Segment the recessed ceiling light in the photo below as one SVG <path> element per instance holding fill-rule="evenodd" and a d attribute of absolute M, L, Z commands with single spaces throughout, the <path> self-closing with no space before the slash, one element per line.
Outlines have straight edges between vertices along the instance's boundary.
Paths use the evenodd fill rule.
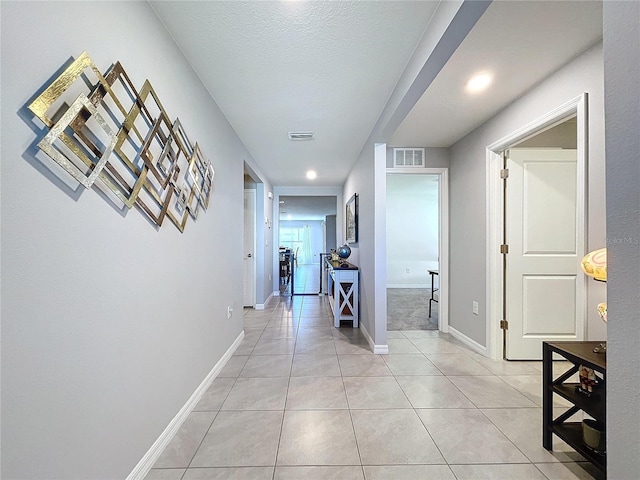
<path fill-rule="evenodd" d="M 473 76 L 467 83 L 465 87 L 465 92 L 472 94 L 478 93 L 484 91 L 492 83 L 493 75 L 487 72 L 483 72 Z"/>
<path fill-rule="evenodd" d="M 309 170 L 306 174 L 307 179 L 312 180 L 316 178 L 317 176 L 317 175 L 316 171 L 312 170 Z"/>
<path fill-rule="evenodd" d="M 285 203 L 285 201 L 284 200 L 280 200 L 279 203 L 280 205 L 281 203 L 281 205 Z"/>

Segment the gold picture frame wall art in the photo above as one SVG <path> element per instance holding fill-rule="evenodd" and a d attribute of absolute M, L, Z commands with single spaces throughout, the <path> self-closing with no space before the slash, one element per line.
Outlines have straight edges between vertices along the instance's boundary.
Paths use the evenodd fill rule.
<path fill-rule="evenodd" d="M 183 233 L 189 217 L 196 221 L 200 211 L 209 207 L 215 173 L 210 161 L 205 158 L 199 144 L 190 141 L 179 119 L 171 120 L 148 79 L 138 91 L 118 61 L 103 75 L 87 53 L 83 52 L 28 105 L 28 109 L 44 124 L 47 131 L 37 146 L 87 190 L 96 184 L 106 188 L 121 205 L 129 209 L 134 206 L 160 228 L 166 216 Z"/>

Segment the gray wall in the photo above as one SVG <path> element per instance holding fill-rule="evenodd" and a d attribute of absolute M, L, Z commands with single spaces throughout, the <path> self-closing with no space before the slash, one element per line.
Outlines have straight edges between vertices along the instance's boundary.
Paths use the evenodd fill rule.
<path fill-rule="evenodd" d="M 577 123 L 575 117 L 562 123 L 520 143 L 517 144 L 517 148 L 535 148 L 539 147 L 546 148 L 553 147 L 567 149 L 577 149 Z"/>
<path fill-rule="evenodd" d="M 342 194 L 348 199 L 355 192 L 362 194 L 361 239 L 354 249 L 354 263 L 360 264 L 360 310 L 362 323 L 376 344 L 384 349 L 387 343 L 386 320 L 386 217 L 386 172 L 387 158 L 386 143 L 417 101 L 491 2 L 455 1 L 441 2 L 430 22 L 429 26 L 398 81 L 348 177 Z"/>
<path fill-rule="evenodd" d="M 606 136 L 608 285 L 608 326 L 607 429 L 608 479 L 640 479 L 640 392 L 638 388 L 640 384 L 640 264 L 640 98 L 638 94 L 640 90 L 640 2 L 604 2 L 604 67 L 605 107 L 607 131 Z"/>
<path fill-rule="evenodd" d="M 244 187 L 245 189 L 256 190 L 256 186 L 257 184 L 249 175 L 245 174 L 244 177 Z"/>
<path fill-rule="evenodd" d="M 325 217 L 325 241 L 326 245 L 325 252 L 321 253 L 327 253 L 331 251 L 331 249 L 337 249 L 336 238 L 336 229 L 337 225 L 336 223 L 337 215 L 329 215 Z"/>
<path fill-rule="evenodd" d="M 445 168 L 449 166 L 449 148 L 433 147 L 425 147 L 425 167 L 440 168 Z M 386 168 L 393 168 L 393 147 L 387 147 Z M 416 147 L 404 146 L 406 147 L 399 146 L 399 148 L 424 148 L 422 147 Z"/>
<path fill-rule="evenodd" d="M 360 326 L 364 327 L 376 344 L 386 344 L 386 327 L 384 332 L 376 328 L 376 306 L 375 302 L 376 286 L 376 268 L 381 267 L 375 263 L 375 236 L 374 201 L 377 195 L 379 201 L 381 193 L 375 191 L 374 174 L 374 149 L 373 146 L 364 148 L 356 164 L 350 173 L 343 192 L 343 199 L 349 199 L 354 193 L 358 193 L 359 222 L 358 243 L 350 244 L 352 251 L 349 261 L 360 268 L 359 284 L 360 304 L 359 308 Z M 344 243 L 345 239 L 344 234 L 338 242 L 340 244 Z M 386 287 L 386 276 L 379 280 L 384 282 Z"/>
<path fill-rule="evenodd" d="M 242 331 L 242 278 L 243 160 L 253 161 L 235 133 L 151 10 L 145 2 L 2 2 L 2 146 L 1 167 L 2 207 L 2 479 L 113 479 L 126 477 Z M 120 214 L 93 189 L 67 189 L 41 162 L 47 160 L 33 145 L 41 136 L 24 107 L 70 57 L 79 55 L 85 49 L 102 71 L 119 59 L 137 87 L 149 78 L 171 117 L 179 116 L 191 139 L 197 140 L 216 171 L 210 208 L 182 234 L 167 221 L 158 231 L 136 209 Z M 237 311 L 230 321 L 226 319 L 227 304 Z"/>
<path fill-rule="evenodd" d="M 450 162 L 450 325 L 482 346 L 487 346 L 486 309 L 485 301 L 487 290 L 493 287 L 486 282 L 486 246 L 487 230 L 486 226 L 487 174 L 486 147 L 586 91 L 589 95 L 588 116 L 589 144 L 588 158 L 588 229 L 587 250 L 603 247 L 605 243 L 604 145 L 603 72 L 602 44 L 600 43 L 571 62 L 451 147 Z M 598 317 L 595 308 L 588 308 L 589 314 L 587 329 L 589 338 L 599 339 L 606 336 L 606 326 Z M 588 306 L 597 305 L 606 294 L 605 287 L 597 282 L 588 282 Z M 475 300 L 480 302 L 480 315 L 472 314 L 471 304 Z"/>

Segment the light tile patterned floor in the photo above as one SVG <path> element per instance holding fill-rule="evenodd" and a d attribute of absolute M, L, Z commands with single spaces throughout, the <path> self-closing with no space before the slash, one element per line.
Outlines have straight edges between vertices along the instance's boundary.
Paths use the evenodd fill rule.
<path fill-rule="evenodd" d="M 263 311 L 245 310 L 245 339 L 145 478 L 149 480 L 211 480 L 215 479 L 270 480 L 303 479 L 370 480 L 438 479 L 457 480 L 591 479 L 598 473 L 569 447 L 556 438 L 553 453 L 541 448 L 541 364 L 537 362 L 495 362 L 476 354 L 448 335 L 432 331 L 389 332 L 390 355 L 373 355 L 360 329 L 333 328 L 326 297 L 280 297 Z"/>
<path fill-rule="evenodd" d="M 294 293 L 299 294 L 317 294 L 320 290 L 320 264 L 299 264 L 295 266 L 294 275 Z"/>

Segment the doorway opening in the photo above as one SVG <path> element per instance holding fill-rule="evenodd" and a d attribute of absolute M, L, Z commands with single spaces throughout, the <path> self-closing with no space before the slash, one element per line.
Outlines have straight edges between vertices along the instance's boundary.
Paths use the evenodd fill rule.
<path fill-rule="evenodd" d="M 322 281 L 322 262 L 324 254 L 336 248 L 336 225 L 337 213 L 336 208 L 337 200 L 336 196 L 308 196 L 280 195 L 279 200 L 279 243 L 280 277 L 279 287 L 281 295 L 317 295 L 321 293 Z"/>
<path fill-rule="evenodd" d="M 487 154 L 489 163 L 488 248 L 489 267 L 487 277 L 487 303 L 488 307 L 487 338 L 490 356 L 495 359 L 524 360 L 540 359 L 543 340 L 584 340 L 586 321 L 585 309 L 586 281 L 579 271 L 579 262 L 584 254 L 586 239 L 586 178 L 587 152 L 586 93 L 488 147 Z"/>
<path fill-rule="evenodd" d="M 256 268 L 255 261 L 255 237 L 256 209 L 256 191 L 252 189 L 244 189 L 244 244 L 243 267 L 243 307 L 255 307 L 255 283 L 256 277 L 255 272 Z"/>
<path fill-rule="evenodd" d="M 386 171 L 386 210 L 387 330 L 437 330 L 448 331 L 446 290 L 447 244 L 446 185 L 446 169 L 427 168 L 419 172 L 396 169 Z"/>
<path fill-rule="evenodd" d="M 244 226 L 243 243 L 244 247 L 243 256 L 243 306 L 254 308 L 256 301 L 256 228 L 256 190 L 251 188 L 244 188 Z"/>

